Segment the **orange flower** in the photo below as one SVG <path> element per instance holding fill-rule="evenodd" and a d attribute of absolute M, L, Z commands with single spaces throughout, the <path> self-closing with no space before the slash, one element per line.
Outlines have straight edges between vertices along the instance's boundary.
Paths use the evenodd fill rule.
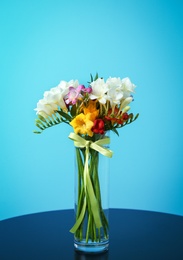
<path fill-rule="evenodd" d="M 88 106 L 83 108 L 84 114 L 87 115 L 87 114 L 91 114 L 91 120 L 93 121 L 97 118 L 99 114 L 99 110 L 97 109 L 96 108 L 96 101 L 94 101 L 90 100 Z"/>

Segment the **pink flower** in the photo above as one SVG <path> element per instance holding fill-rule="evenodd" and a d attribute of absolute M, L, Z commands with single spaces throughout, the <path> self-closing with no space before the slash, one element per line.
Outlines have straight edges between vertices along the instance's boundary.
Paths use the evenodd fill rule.
<path fill-rule="evenodd" d="M 82 97 L 81 92 L 81 91 L 85 89 L 84 85 L 79 85 L 79 86 L 75 88 L 73 87 L 69 87 L 69 93 L 67 94 L 65 98 L 65 102 L 66 104 L 70 104 L 71 103 L 72 105 L 76 104 L 77 100 Z"/>
<path fill-rule="evenodd" d="M 86 93 L 91 93 L 92 92 L 92 88 L 90 87 L 86 88 L 85 87 L 82 91 Z"/>

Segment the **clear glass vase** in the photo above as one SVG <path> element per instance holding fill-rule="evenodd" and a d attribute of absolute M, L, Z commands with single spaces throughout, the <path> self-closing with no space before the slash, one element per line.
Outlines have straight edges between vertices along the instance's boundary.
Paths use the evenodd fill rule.
<path fill-rule="evenodd" d="M 109 158 L 105 156 L 99 152 L 89 147 L 80 148 L 76 147 L 75 160 L 75 212 L 76 222 L 73 230 L 74 236 L 74 246 L 77 251 L 92 253 L 97 253 L 107 251 L 109 246 Z M 96 135 L 92 137 L 92 143 L 107 137 L 106 135 Z M 103 147 L 108 149 L 109 147 L 105 145 Z"/>

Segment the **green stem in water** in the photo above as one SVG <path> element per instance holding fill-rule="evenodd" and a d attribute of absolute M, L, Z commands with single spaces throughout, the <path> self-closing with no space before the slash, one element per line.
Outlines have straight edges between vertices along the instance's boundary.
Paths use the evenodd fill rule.
<path fill-rule="evenodd" d="M 80 148 L 76 148 L 76 156 L 78 171 L 78 198 L 76 220 L 76 224 L 72 229 L 75 233 L 75 237 L 80 240 L 86 239 L 87 244 L 90 240 L 93 242 L 101 241 L 101 233 L 103 229 L 105 239 L 108 237 L 108 222 L 106 218 L 105 214 L 102 208 L 101 194 L 100 189 L 100 182 L 98 174 L 99 160 L 99 152 L 91 149 L 88 149 L 87 159 L 88 163 L 88 174 L 85 176 L 87 184 L 86 189 L 84 186 L 84 176 L 83 174 L 85 165 L 86 157 L 86 149 Z M 101 220 L 101 228 L 96 226 L 99 222 Z M 85 229 L 85 221 L 87 221 L 86 231 Z M 97 221 L 95 220 L 97 215 Z"/>

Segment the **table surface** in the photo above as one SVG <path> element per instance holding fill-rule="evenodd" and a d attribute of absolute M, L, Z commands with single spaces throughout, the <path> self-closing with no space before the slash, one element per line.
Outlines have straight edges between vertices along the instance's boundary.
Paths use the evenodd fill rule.
<path fill-rule="evenodd" d="M 170 259 L 175 260 L 183 260 L 183 217 L 175 215 L 139 210 L 115 209 L 110 209 L 109 219 L 110 227 L 110 242 L 109 251 L 106 253 L 94 255 L 83 254 L 75 252 L 73 244 L 73 234 L 69 233 L 69 230 L 72 226 L 74 222 L 74 210 L 68 210 L 53 211 L 33 214 L 12 218 L 6 220 L 0 221 L 0 260 L 26 260 L 30 259 L 37 260 L 47 259 L 54 260 L 88 260 L 92 259 L 99 260 L 120 260 L 125 259 L 166 260 Z"/>

